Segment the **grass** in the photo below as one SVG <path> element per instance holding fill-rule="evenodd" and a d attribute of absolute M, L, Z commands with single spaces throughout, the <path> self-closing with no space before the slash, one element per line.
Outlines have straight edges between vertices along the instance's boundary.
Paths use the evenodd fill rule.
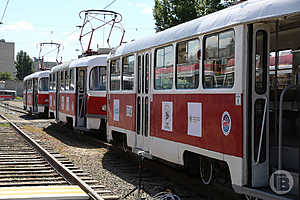
<path fill-rule="evenodd" d="M 35 127 L 30 125 L 25 125 L 24 128 L 25 129 L 29 131 L 30 132 L 34 133 L 38 132 L 44 134 L 44 132 L 42 128 Z"/>
<path fill-rule="evenodd" d="M 0 127 L 10 127 L 10 124 L 8 123 L 0 123 Z"/>

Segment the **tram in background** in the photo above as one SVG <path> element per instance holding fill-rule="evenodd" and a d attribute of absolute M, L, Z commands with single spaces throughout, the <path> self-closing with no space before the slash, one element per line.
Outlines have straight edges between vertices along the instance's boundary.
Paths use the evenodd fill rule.
<path fill-rule="evenodd" d="M 67 123 L 72 127 L 82 130 L 96 129 L 105 132 L 106 124 L 106 64 L 107 55 L 97 55 L 93 56 L 89 56 L 53 67 L 50 74 L 50 82 L 49 86 L 50 90 L 50 111 L 49 113 L 50 117 L 55 117 L 57 121 Z"/>
<path fill-rule="evenodd" d="M 8 90 L 0 89 L 0 100 L 14 100 L 16 97 L 16 91 L 14 90 Z"/>
<path fill-rule="evenodd" d="M 300 88 L 299 77 L 300 65 L 299 52 L 300 42 L 299 38 L 300 28 L 300 4 L 298 0 L 288 0 L 284 1 L 272 0 L 266 1 L 255 0 L 245 2 L 171 28 L 151 36 L 122 45 L 114 50 L 108 59 L 107 138 L 109 142 L 119 143 L 137 153 L 142 152 L 148 158 L 160 159 L 185 167 L 190 173 L 197 172 L 204 184 L 211 184 L 218 171 L 227 172 L 227 180 L 237 193 L 245 194 L 248 198 L 275 199 L 299 199 L 299 193 Z M 276 170 L 287 170 L 293 181 L 285 191 L 280 191 L 272 178 Z M 292 54 L 288 69 L 284 73 L 280 54 L 286 50 L 290 50 Z"/>
<path fill-rule="evenodd" d="M 47 71 L 42 71 L 36 72 L 25 77 L 23 82 L 24 84 L 23 96 L 23 100 L 24 110 L 26 110 L 34 114 L 44 114 L 48 115 L 49 105 L 49 97 L 48 82 L 50 70 L 45 70 Z"/>

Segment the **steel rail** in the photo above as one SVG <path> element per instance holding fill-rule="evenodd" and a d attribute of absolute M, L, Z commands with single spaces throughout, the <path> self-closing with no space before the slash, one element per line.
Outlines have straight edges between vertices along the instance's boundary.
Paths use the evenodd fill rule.
<path fill-rule="evenodd" d="M 10 104 L 0 102 L 0 107 L 5 108 L 3 109 L 8 109 L 12 111 L 21 113 L 26 114 L 28 114 L 28 112 L 27 112 L 23 110 L 22 111 L 20 107 L 19 109 L 12 107 L 14 106 L 8 105 Z"/>
<path fill-rule="evenodd" d="M 55 170 L 65 178 L 65 180 L 71 184 L 77 185 L 93 199 L 96 200 L 104 200 L 101 196 L 96 193 L 89 185 L 84 182 L 75 174 L 70 170 L 63 166 L 61 162 L 57 160 L 54 156 L 49 153 L 40 145 L 29 136 L 23 131 L 14 123 L 2 114 L 0 114 L 0 118 L 1 117 L 7 121 L 16 131 L 26 139 L 26 141 L 30 143 L 34 149 L 36 149 L 49 163 Z"/>

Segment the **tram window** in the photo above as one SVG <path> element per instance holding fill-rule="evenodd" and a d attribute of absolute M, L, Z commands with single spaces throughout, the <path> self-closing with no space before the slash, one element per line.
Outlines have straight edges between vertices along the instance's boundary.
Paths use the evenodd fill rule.
<path fill-rule="evenodd" d="M 48 78 L 46 77 L 42 78 L 40 78 L 39 83 L 39 91 L 48 91 Z"/>
<path fill-rule="evenodd" d="M 31 79 L 27 81 L 27 89 L 30 91 L 32 91 L 32 85 L 33 87 L 32 83 L 32 79 Z"/>
<path fill-rule="evenodd" d="M 266 92 L 267 86 L 267 62 L 268 54 L 267 56 L 268 51 L 267 42 L 267 32 L 263 30 L 259 30 L 256 34 L 256 65 L 255 67 L 256 71 L 255 86 L 255 90 L 258 94 L 262 94 Z"/>
<path fill-rule="evenodd" d="M 134 84 L 134 56 L 128 56 L 123 58 L 122 67 L 122 90 L 133 90 Z"/>
<path fill-rule="evenodd" d="M 149 55 L 150 54 L 146 54 L 146 58 L 145 71 L 145 93 L 148 94 L 149 88 L 149 84 L 150 76 L 149 78 L 150 73 L 149 72 L 151 64 L 151 54 Z"/>
<path fill-rule="evenodd" d="M 57 72 L 56 75 L 56 86 L 57 90 L 60 90 L 61 84 L 60 85 L 61 77 L 60 79 L 61 75 L 61 72 Z"/>
<path fill-rule="evenodd" d="M 178 43 L 176 51 L 177 58 L 176 71 L 177 78 L 176 79 L 176 88 L 179 89 L 189 89 L 198 88 L 199 82 L 199 62 L 197 54 L 200 49 L 200 44 L 198 39 L 194 39 L 194 40 L 187 41 L 179 43 Z"/>
<path fill-rule="evenodd" d="M 106 67 L 104 66 L 97 66 L 99 67 L 95 67 L 91 70 L 90 75 L 89 88 L 90 90 L 105 91 L 106 89 Z"/>
<path fill-rule="evenodd" d="M 78 89 L 80 92 L 81 93 L 85 91 L 86 87 L 86 79 L 85 70 L 79 70 L 78 81 Z"/>
<path fill-rule="evenodd" d="M 56 90 L 56 83 L 57 85 L 56 77 L 56 73 L 54 73 L 53 76 L 53 90 Z"/>
<path fill-rule="evenodd" d="M 155 55 L 155 79 L 154 88 L 158 90 L 171 89 L 172 89 L 173 81 L 173 67 L 174 57 L 173 46 L 168 46 L 156 50 Z"/>
<path fill-rule="evenodd" d="M 229 31 L 223 32 L 210 36 L 205 37 L 205 46 L 203 74 L 204 79 L 203 80 L 203 88 L 232 88 L 234 84 L 235 63 L 234 59 L 235 53 L 235 44 L 234 31 L 230 29 Z"/>
<path fill-rule="evenodd" d="M 54 74 L 50 74 L 50 82 L 49 87 L 50 85 L 49 89 L 51 90 L 54 90 Z"/>
<path fill-rule="evenodd" d="M 60 80 L 61 90 L 64 90 L 65 88 L 65 80 L 64 71 L 61 71 L 61 76 L 60 77 L 61 79 Z"/>
<path fill-rule="evenodd" d="M 279 56 L 277 74 L 278 85 L 278 89 L 283 89 L 289 85 L 297 84 L 296 81 L 296 72 L 294 68 L 293 67 L 293 57 L 292 50 L 290 49 L 288 50 L 279 51 Z M 275 75 L 275 52 L 271 52 L 270 55 L 270 63 L 269 68 L 270 84 L 271 88 L 274 89 Z"/>
<path fill-rule="evenodd" d="M 65 90 L 69 90 L 69 71 L 65 71 Z"/>
<path fill-rule="evenodd" d="M 72 68 L 70 71 L 69 86 L 69 90 L 74 90 L 74 71 Z"/>
<path fill-rule="evenodd" d="M 136 75 L 138 75 L 137 79 L 138 89 L 138 93 L 141 93 L 141 83 L 140 78 L 141 80 L 141 75 L 142 71 L 141 73 L 142 69 L 142 56 L 138 56 L 138 74 Z"/>
<path fill-rule="evenodd" d="M 49 74 L 49 90 L 52 90 L 52 74 Z"/>
<path fill-rule="evenodd" d="M 110 71 L 110 90 L 120 90 L 120 65 L 119 60 L 113 60 L 112 62 L 111 60 Z"/>

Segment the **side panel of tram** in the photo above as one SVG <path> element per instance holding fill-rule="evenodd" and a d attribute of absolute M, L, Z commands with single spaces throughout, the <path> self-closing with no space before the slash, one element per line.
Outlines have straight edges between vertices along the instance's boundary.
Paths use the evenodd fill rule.
<path fill-rule="evenodd" d="M 166 45 L 150 51 L 143 52 L 133 55 L 125 56 L 120 59 L 112 60 L 110 64 L 110 92 L 108 98 L 108 138 L 112 140 L 115 132 L 126 134 L 127 145 L 135 151 L 143 150 L 150 155 L 178 164 L 183 165 L 186 153 L 190 152 L 221 160 L 227 161 L 230 166 L 236 166 L 231 168 L 232 178 L 237 184 L 241 184 L 243 148 L 243 97 L 241 84 L 242 64 L 242 59 L 237 56 L 234 44 L 241 48 L 243 30 L 242 26 L 225 32 L 218 33 L 206 38 L 198 36 L 186 41 Z M 215 58 L 211 60 L 205 60 L 203 74 L 207 75 L 203 81 L 199 82 L 201 68 L 197 59 L 197 54 L 201 47 L 202 40 L 217 39 L 219 35 L 228 40 L 233 40 L 228 45 L 230 49 L 225 53 L 226 59 L 221 63 L 222 58 Z M 128 88 L 128 77 L 137 77 L 131 81 L 132 87 Z M 178 79 L 173 78 L 176 70 Z M 235 65 L 231 60 L 236 58 Z M 219 73 L 218 78 L 213 73 Z M 186 51 L 189 55 L 184 58 Z M 201 88 L 197 85 L 202 82 Z"/>
<path fill-rule="evenodd" d="M 16 95 L 15 96 L 16 91 L 10 90 L 0 90 L 0 100 L 14 100 Z"/>
<path fill-rule="evenodd" d="M 280 198 L 269 188 L 269 181 L 272 173 L 279 169 L 289 171 L 295 183 L 288 195 L 299 195 L 298 185 L 299 175 L 299 146 L 298 142 L 300 137 L 299 90 L 300 42 L 292 39 L 296 37 L 300 28 L 296 26 L 277 33 L 270 31 L 276 29 L 276 23 L 256 23 L 258 24 L 240 25 L 229 29 L 218 31 L 202 36 L 195 36 L 190 39 L 167 44 L 146 51 L 136 52 L 111 59 L 109 67 L 108 110 L 108 140 L 120 140 L 128 145 L 135 152 L 144 151 L 146 155 L 157 157 L 181 165 L 186 165 L 190 155 L 198 155 L 226 162 L 230 172 L 233 187 L 237 192 L 265 199 Z M 274 68 L 275 60 L 276 42 L 278 55 L 278 68 Z M 128 78 L 135 77 L 131 87 L 126 87 Z M 296 16 L 291 21 L 281 22 L 283 26 L 300 18 Z M 282 136 L 278 137 L 278 127 L 282 127 Z M 281 103 L 279 98 L 281 94 L 286 96 Z M 274 85 L 276 73 L 279 85 Z M 261 187 L 268 188 L 262 192 Z M 283 114 L 278 115 L 280 109 Z M 278 151 L 282 151 L 280 157 Z"/>

